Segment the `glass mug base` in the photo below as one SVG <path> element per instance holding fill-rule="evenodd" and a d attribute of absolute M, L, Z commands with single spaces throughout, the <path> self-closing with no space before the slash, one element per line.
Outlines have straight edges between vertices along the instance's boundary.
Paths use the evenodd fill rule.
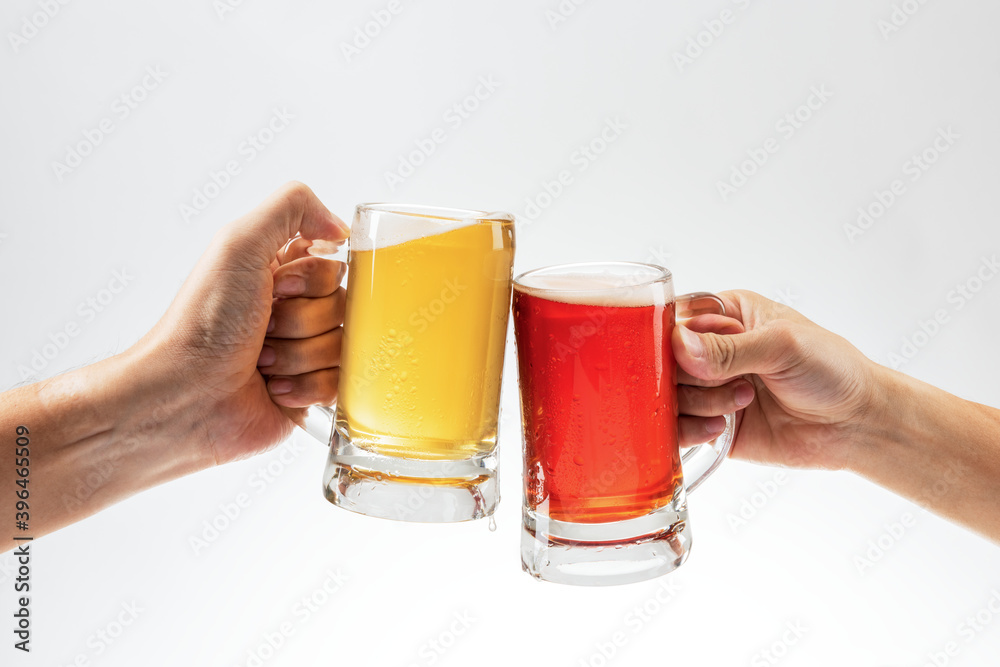
<path fill-rule="evenodd" d="M 607 523 L 571 523 L 552 520 L 533 510 L 525 510 L 521 542 L 522 569 L 536 579 L 557 583 L 590 586 L 616 585 L 640 582 L 666 574 L 678 568 L 689 555 L 692 539 L 686 506 L 678 511 L 668 506 L 639 518 Z"/>
<path fill-rule="evenodd" d="M 354 445 L 339 429 L 334 431 L 323 482 L 324 496 L 334 505 L 368 516 L 401 521 L 433 523 L 463 522 L 487 517 L 493 514 L 499 501 L 499 492 L 496 476 L 496 458 L 494 454 L 482 454 L 459 460 L 426 460 L 385 456 Z"/>

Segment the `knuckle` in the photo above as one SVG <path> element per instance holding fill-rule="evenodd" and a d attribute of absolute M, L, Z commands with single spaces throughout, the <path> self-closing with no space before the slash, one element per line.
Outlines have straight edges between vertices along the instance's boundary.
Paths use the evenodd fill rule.
<path fill-rule="evenodd" d="M 728 377 L 734 361 L 736 353 L 736 347 L 734 342 L 731 337 L 722 335 L 709 334 L 705 342 L 709 358 L 711 361 L 709 371 L 715 376 L 709 379 L 722 379 Z"/>
<path fill-rule="evenodd" d="M 784 319 L 777 319 L 767 323 L 768 336 L 774 349 L 779 350 L 787 359 L 798 359 L 802 353 L 802 334 L 800 324 Z"/>
<path fill-rule="evenodd" d="M 281 194 L 285 197 L 291 200 L 296 200 L 300 201 L 311 193 L 310 188 L 300 181 L 296 180 L 292 180 L 285 183 L 282 187 Z"/>

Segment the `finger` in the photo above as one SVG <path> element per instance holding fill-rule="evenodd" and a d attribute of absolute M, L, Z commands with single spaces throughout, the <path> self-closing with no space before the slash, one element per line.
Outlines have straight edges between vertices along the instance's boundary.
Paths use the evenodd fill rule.
<path fill-rule="evenodd" d="M 678 386 L 686 385 L 690 386 L 711 388 L 712 387 L 718 387 L 723 385 L 731 380 L 728 378 L 713 380 L 708 380 L 696 377 L 686 372 L 678 364 L 677 371 L 677 378 Z"/>
<path fill-rule="evenodd" d="M 343 324 L 346 295 L 345 288 L 337 288 L 331 296 L 316 298 L 292 298 L 276 300 L 272 307 L 272 316 L 273 325 L 268 331 L 269 335 L 276 338 L 291 339 L 301 339 L 313 337 L 332 330 Z"/>
<path fill-rule="evenodd" d="M 700 333 L 715 333 L 725 335 L 744 333 L 745 329 L 741 322 L 733 318 L 726 316 L 714 314 L 698 315 L 683 322 L 684 326 L 693 331 Z"/>
<path fill-rule="evenodd" d="M 313 241 L 297 236 L 289 241 L 278 253 L 277 258 L 280 265 L 282 265 L 297 259 L 308 256 L 308 248 L 312 245 Z"/>
<path fill-rule="evenodd" d="M 678 442 L 681 447 L 687 447 L 707 442 L 719 436 L 725 429 L 725 418 L 721 416 L 707 417 L 680 416 L 678 420 Z"/>
<path fill-rule="evenodd" d="M 285 376 L 272 376 L 267 383 L 267 387 L 273 402 L 283 407 L 297 408 L 315 405 L 329 406 L 335 402 L 337 397 L 339 374 L 339 368 L 328 368 L 297 375 Z"/>
<path fill-rule="evenodd" d="M 682 324 L 690 329 L 699 333 L 715 333 L 727 335 L 745 332 L 743 324 L 734 318 L 713 314 L 707 314 L 690 318 Z M 728 378 L 716 380 L 707 380 L 695 377 L 678 367 L 678 373 L 677 377 L 679 385 L 689 385 L 703 387 L 715 387 L 726 383 Z"/>
<path fill-rule="evenodd" d="M 296 375 L 326 368 L 338 367 L 340 362 L 343 327 L 338 327 L 332 331 L 307 339 L 292 339 L 266 338 L 257 365 L 262 374 L 271 375 Z"/>
<path fill-rule="evenodd" d="M 683 325 L 676 325 L 672 340 L 675 358 L 681 369 L 691 376 L 704 380 L 725 381 L 740 375 L 755 373 L 763 375 L 776 374 L 795 365 L 802 357 L 802 338 L 801 325 L 787 320 L 774 320 L 745 333 L 728 335 L 695 332 Z"/>
<path fill-rule="evenodd" d="M 721 386 L 710 388 L 686 385 L 678 385 L 677 389 L 679 413 L 683 415 L 702 417 L 719 416 L 732 413 L 749 405 L 753 400 L 755 392 L 751 383 L 741 378 Z"/>
<path fill-rule="evenodd" d="M 275 297 L 324 297 L 333 294 L 340 284 L 346 272 L 346 264 L 312 256 L 294 260 L 279 267 L 273 274 L 274 285 L 273 290 Z"/>
<path fill-rule="evenodd" d="M 301 183 L 292 182 L 283 186 L 251 212 L 230 224 L 226 238 L 230 239 L 229 244 L 242 250 L 238 257 L 251 256 L 258 266 L 268 266 L 288 240 L 299 234 L 306 239 L 323 239 L 334 243 L 349 238 L 350 229 L 343 221 L 328 210 L 308 187 Z"/>

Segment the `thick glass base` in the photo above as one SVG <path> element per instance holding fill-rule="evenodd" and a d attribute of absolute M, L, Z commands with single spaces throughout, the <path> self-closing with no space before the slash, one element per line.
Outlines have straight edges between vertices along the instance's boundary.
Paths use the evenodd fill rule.
<path fill-rule="evenodd" d="M 490 516 L 500 501 L 496 475 L 496 458 L 492 453 L 461 460 L 427 460 L 385 456 L 356 446 L 335 429 L 323 481 L 324 496 L 333 504 L 364 515 L 402 521 L 440 523 L 469 521 Z"/>
<path fill-rule="evenodd" d="M 522 569 L 537 579 L 557 583 L 591 586 L 619 585 L 643 581 L 672 572 L 686 560 L 691 546 L 691 536 L 686 507 L 678 511 L 669 506 L 642 517 L 618 522 L 593 524 L 569 523 L 552 520 L 538 512 L 525 509 L 521 545 Z"/>

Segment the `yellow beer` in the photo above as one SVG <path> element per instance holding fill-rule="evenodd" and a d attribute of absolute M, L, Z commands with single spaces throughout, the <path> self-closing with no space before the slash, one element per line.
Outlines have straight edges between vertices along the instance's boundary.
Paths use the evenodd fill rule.
<path fill-rule="evenodd" d="M 503 358 L 511 292 L 511 271 L 514 249 L 513 223 L 507 219 L 477 221 L 390 245 L 351 248 L 337 410 L 337 430 L 358 448 L 386 456 L 433 460 L 460 459 L 491 451 L 495 445 Z"/>

